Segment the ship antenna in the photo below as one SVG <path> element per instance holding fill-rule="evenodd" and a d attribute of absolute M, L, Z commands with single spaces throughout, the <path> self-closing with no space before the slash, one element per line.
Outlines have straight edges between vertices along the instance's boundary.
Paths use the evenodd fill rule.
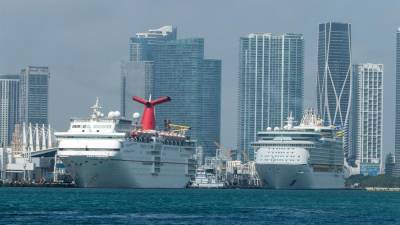
<path fill-rule="evenodd" d="M 99 101 L 99 97 L 97 97 L 96 100 L 95 105 L 94 105 L 90 108 L 93 110 L 92 117 L 94 119 L 95 119 L 102 116 L 102 112 L 101 114 L 100 110 L 102 107 L 100 105 Z"/>

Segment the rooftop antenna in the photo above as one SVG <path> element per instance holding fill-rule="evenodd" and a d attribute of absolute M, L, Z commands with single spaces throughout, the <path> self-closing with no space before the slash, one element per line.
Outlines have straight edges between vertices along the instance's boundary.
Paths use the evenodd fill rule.
<path fill-rule="evenodd" d="M 155 120 L 155 114 L 154 107 L 159 104 L 170 101 L 171 99 L 170 97 L 166 96 L 159 97 L 159 98 L 155 100 L 151 100 L 151 94 L 148 101 L 144 99 L 137 96 L 133 96 L 132 98 L 133 100 L 142 104 L 146 106 L 143 113 L 141 123 L 143 131 L 144 130 L 154 130 L 156 121 Z"/>

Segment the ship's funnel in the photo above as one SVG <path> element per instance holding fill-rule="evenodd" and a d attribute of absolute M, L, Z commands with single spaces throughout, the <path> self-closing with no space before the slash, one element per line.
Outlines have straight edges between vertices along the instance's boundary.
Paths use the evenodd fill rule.
<path fill-rule="evenodd" d="M 155 120 L 155 116 L 154 107 L 159 104 L 170 101 L 172 99 L 171 98 L 167 96 L 159 97 L 158 99 L 154 100 L 150 100 L 148 101 L 144 99 L 137 96 L 133 96 L 132 98 L 133 100 L 142 104 L 146 106 L 143 113 L 141 123 L 143 131 L 144 130 L 154 130 L 155 128 L 156 121 Z"/>

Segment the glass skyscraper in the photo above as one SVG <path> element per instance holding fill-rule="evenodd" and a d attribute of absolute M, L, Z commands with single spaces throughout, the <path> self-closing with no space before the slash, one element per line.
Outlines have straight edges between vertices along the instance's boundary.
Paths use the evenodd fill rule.
<path fill-rule="evenodd" d="M 239 151 L 246 151 L 251 160 L 254 156 L 250 144 L 255 141 L 257 132 L 265 129 L 268 127 L 283 127 L 286 119 L 291 112 L 296 121 L 300 121 L 303 112 L 304 60 L 304 40 L 302 34 L 287 33 L 282 35 L 273 35 L 269 33 L 263 33 L 257 34 L 253 33 L 240 39 L 239 66 L 239 98 L 238 113 L 239 117 L 238 122 L 238 146 Z"/>
<path fill-rule="evenodd" d="M 383 138 L 382 134 L 383 130 L 383 64 L 360 64 L 358 65 L 353 65 L 353 97 L 350 123 L 351 131 L 351 146 L 348 159 L 353 164 L 360 166 L 360 173 L 366 175 L 378 175 L 382 170 L 383 158 L 382 150 Z"/>
<path fill-rule="evenodd" d="M 146 32 L 137 33 L 135 37 L 130 38 L 129 43 L 129 62 L 121 62 L 121 114 L 127 118 L 132 120 L 132 114 L 135 112 L 141 112 L 143 107 L 132 102 L 132 96 L 135 95 L 148 98 L 151 93 L 153 72 L 153 48 L 156 43 L 163 43 L 167 41 L 176 40 L 177 34 L 177 29 L 171 26 L 165 26 L 158 29 L 151 29 Z"/>
<path fill-rule="evenodd" d="M 48 103 L 49 81 L 50 75 L 48 67 L 43 67 L 29 66 L 26 68 L 21 70 L 20 95 L 20 116 L 21 122 L 36 124 L 48 124 Z"/>
<path fill-rule="evenodd" d="M 172 101 L 157 107 L 156 112 L 157 125 L 161 128 L 164 124 L 164 120 L 171 120 L 171 123 L 187 125 L 192 128 L 189 132 L 192 137 L 197 140 L 199 145 L 203 147 L 205 155 L 215 155 L 215 151 L 216 147 L 214 142 L 220 142 L 220 118 L 221 96 L 221 60 L 204 59 L 204 39 L 200 38 L 178 39 L 176 30 L 170 26 L 166 26 L 159 29 L 150 30 L 145 33 L 138 33 L 135 38 L 131 38 L 130 51 L 130 61 L 149 66 L 137 72 L 132 72 L 132 81 L 140 82 L 145 94 L 151 94 L 153 99 L 162 96 L 170 96 Z M 126 99 L 131 98 L 127 89 L 131 82 L 126 77 L 125 84 L 125 93 Z M 125 104 L 126 109 L 135 103 Z"/>
<path fill-rule="evenodd" d="M 328 22 L 328 23 L 319 24 L 318 55 L 317 97 L 317 105 L 319 114 L 327 125 L 336 125 L 345 131 L 344 144 L 344 150 L 347 158 L 349 145 L 348 140 L 349 138 L 348 123 L 351 104 L 351 88 L 352 83 L 351 72 L 351 25 L 347 23 Z"/>
<path fill-rule="evenodd" d="M 140 96 L 145 98 L 149 98 L 152 79 L 153 69 L 153 63 L 150 61 L 131 61 L 127 62 L 121 62 L 121 115 L 125 116 L 126 118 L 131 119 L 134 112 L 140 112 L 143 110 L 143 106 L 138 104 L 133 103 L 132 96 Z"/>
<path fill-rule="evenodd" d="M 156 116 L 159 123 L 166 119 L 170 120 L 174 123 L 183 124 L 192 127 L 190 134 L 199 141 L 198 142 L 203 148 L 205 156 L 214 156 L 216 147 L 214 142 L 220 142 L 220 123 L 221 61 L 217 60 L 204 59 L 204 39 L 200 38 L 175 40 L 155 45 L 153 50 L 154 68 L 152 93 L 155 97 L 160 96 L 170 96 L 172 101 L 157 108 Z"/>
<path fill-rule="evenodd" d="M 11 144 L 12 136 L 15 126 L 19 121 L 18 116 L 19 118 L 19 98 L 20 76 L 18 75 L 0 75 L 0 147 L 4 146 L 8 146 Z"/>
<path fill-rule="evenodd" d="M 400 29 L 399 27 L 396 33 L 396 109 L 395 130 L 395 167 L 393 171 L 393 175 L 397 177 L 400 177 Z"/>

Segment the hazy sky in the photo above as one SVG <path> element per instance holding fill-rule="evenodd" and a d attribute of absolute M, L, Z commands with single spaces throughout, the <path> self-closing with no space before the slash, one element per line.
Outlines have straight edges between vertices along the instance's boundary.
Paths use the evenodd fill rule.
<path fill-rule="evenodd" d="M 228 1 L 204 0 L 198 1 L 182 0 L 178 1 L 158 0 L 129 1 L 75 0 L 56 1 L 52 0 L 0 0 L 0 73 L 18 73 L 21 68 L 30 65 L 49 66 L 51 73 L 50 86 L 50 121 L 57 130 L 66 130 L 71 116 L 84 116 L 88 114 L 88 107 L 94 103 L 96 95 L 100 97 L 105 110 L 119 110 L 120 60 L 128 60 L 128 39 L 137 32 L 170 24 L 178 26 L 178 38 L 205 37 L 205 57 L 210 58 L 222 59 L 222 144 L 232 148 L 236 143 L 238 55 L 239 37 L 252 32 L 269 32 L 277 34 L 288 32 L 304 33 L 305 42 L 305 106 L 315 106 L 315 101 L 317 61 L 317 41 L 318 23 L 332 21 L 348 22 L 352 24 L 352 54 L 353 63 L 384 63 L 384 147 L 386 152 L 393 150 L 394 145 L 395 32 L 400 23 L 400 1 L 392 0 L 376 1 L 358 0 L 317 0 L 267 1 L 238 0 Z"/>

